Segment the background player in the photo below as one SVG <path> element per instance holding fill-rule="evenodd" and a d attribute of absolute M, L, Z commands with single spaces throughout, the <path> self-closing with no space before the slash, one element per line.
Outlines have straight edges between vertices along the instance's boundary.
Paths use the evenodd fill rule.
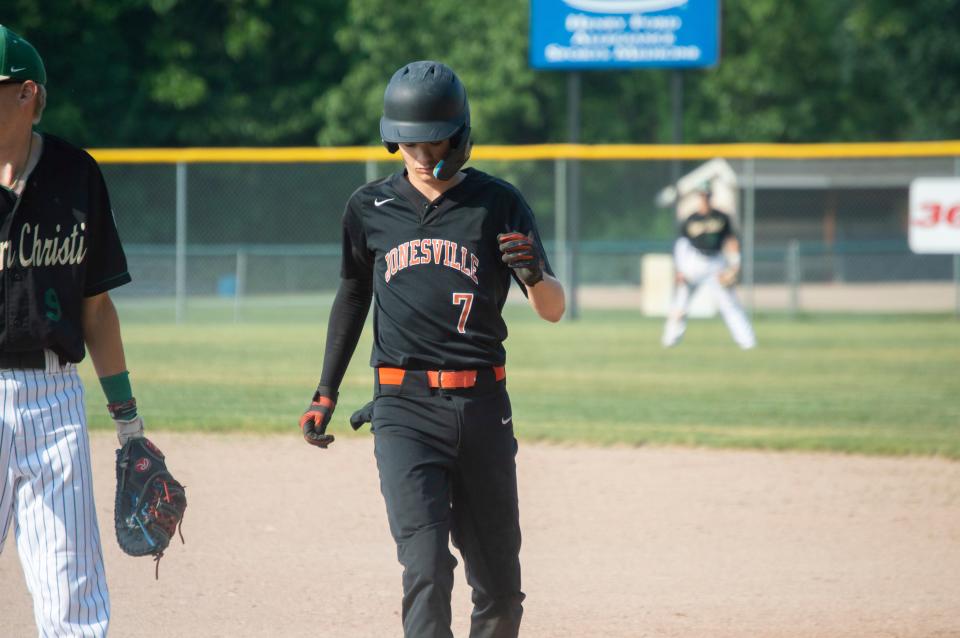
<path fill-rule="evenodd" d="M 46 104 L 46 73 L 41 59 L 33 46 L 0 24 L 0 238 L 0 447 L 0 551 L 12 525 L 40 636 L 104 636 L 107 632 L 110 610 L 93 494 L 83 388 L 75 367 L 88 348 L 117 425 L 119 441 L 143 434 L 143 423 L 136 410 L 127 373 L 117 314 L 107 291 L 130 280 L 103 179 L 95 161 L 88 154 L 58 138 L 32 131 Z"/>
<path fill-rule="evenodd" d="M 513 275 L 539 317 L 558 322 L 564 311 L 564 291 L 548 267 L 531 210 L 512 185 L 474 169 L 460 169 L 470 156 L 470 114 L 465 89 L 451 69 L 437 62 L 421 61 L 404 66 L 394 74 L 385 91 L 381 135 L 389 151 L 401 153 L 405 170 L 361 187 L 348 201 L 343 219 L 342 280 L 330 315 L 323 370 L 312 404 L 300 421 L 307 442 L 325 448 L 334 438 L 324 432 L 337 401 L 337 391 L 358 340 L 371 299 L 375 300 L 373 353 L 375 400 L 353 425 L 372 418 L 377 463 L 390 526 L 404 570 L 402 618 L 406 637 L 450 636 L 450 600 L 456 561 L 447 549 L 450 537 L 460 550 L 473 593 L 472 637 L 517 636 L 522 613 L 519 558 L 520 538 L 512 412 L 506 389 L 503 307 Z"/>
<path fill-rule="evenodd" d="M 676 289 L 662 337 L 664 347 L 674 346 L 680 341 L 686 329 L 686 315 L 691 298 L 698 288 L 703 287 L 712 295 L 733 338 L 742 349 L 749 349 L 756 346 L 756 339 L 750 322 L 735 294 L 734 289 L 740 266 L 739 242 L 734 232 L 729 216 L 711 206 L 711 190 L 709 182 L 698 187 L 698 209 L 683 221 L 674 248 L 674 259 L 676 274 Z"/>

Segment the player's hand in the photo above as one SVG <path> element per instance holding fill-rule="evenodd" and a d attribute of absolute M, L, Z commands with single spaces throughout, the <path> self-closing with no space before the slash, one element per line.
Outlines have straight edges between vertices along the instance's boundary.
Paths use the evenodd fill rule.
<path fill-rule="evenodd" d="M 725 287 L 730 287 L 736 284 L 740 272 L 741 258 L 740 253 L 734 249 L 723 253 L 726 264 L 726 268 L 718 274 L 718 280 L 721 285 Z"/>
<path fill-rule="evenodd" d="M 532 239 L 523 233 L 515 232 L 498 234 L 499 248 L 502 254 L 502 261 L 513 269 L 519 279 L 528 287 L 532 286 L 542 281 L 544 261 Z"/>
<path fill-rule="evenodd" d="M 335 408 L 336 402 L 336 396 L 332 397 L 322 394 L 318 391 L 314 396 L 312 403 L 302 415 L 299 422 L 302 434 L 307 443 L 325 449 L 336 438 L 330 434 L 326 434 L 326 430 Z"/>
<path fill-rule="evenodd" d="M 109 403 L 107 406 L 108 411 L 115 424 L 118 440 L 121 447 L 134 438 L 144 437 L 144 422 L 142 418 L 138 413 L 136 400 L 132 397 L 126 401 L 115 403 Z"/>
<path fill-rule="evenodd" d="M 686 281 L 682 274 L 676 271 L 675 276 L 675 281 L 676 285 L 683 285 L 687 282 Z"/>
<path fill-rule="evenodd" d="M 114 419 L 118 440 L 121 447 L 129 441 L 130 439 L 144 437 L 144 422 L 142 417 L 138 415 L 131 419 Z"/>
<path fill-rule="evenodd" d="M 738 268 L 729 267 L 718 273 L 718 280 L 721 285 L 725 287 L 729 287 L 736 284 L 739 272 Z"/>

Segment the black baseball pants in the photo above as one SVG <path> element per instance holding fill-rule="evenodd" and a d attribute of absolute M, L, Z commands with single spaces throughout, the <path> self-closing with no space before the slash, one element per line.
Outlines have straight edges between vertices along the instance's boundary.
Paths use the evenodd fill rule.
<path fill-rule="evenodd" d="M 377 385 L 372 417 L 376 459 L 391 532 L 396 542 L 399 562 L 404 566 L 402 618 L 406 638 L 446 638 L 452 636 L 450 603 L 456 560 L 449 551 L 449 538 L 460 551 L 473 598 L 470 638 L 512 638 L 518 635 L 524 596 L 520 589 L 520 536 L 515 457 L 517 447 L 513 433 L 511 408 L 504 381 L 495 382 L 492 371 L 482 370 L 474 389 L 441 390 L 428 387 L 426 374 L 407 371 L 401 386 Z"/>

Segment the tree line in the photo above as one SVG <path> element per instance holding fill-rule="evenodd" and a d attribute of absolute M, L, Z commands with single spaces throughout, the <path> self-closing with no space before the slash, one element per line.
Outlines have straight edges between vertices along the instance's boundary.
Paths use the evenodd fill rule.
<path fill-rule="evenodd" d="M 529 3 L 512 0 L 400 2 L 385 0 L 8 0 L 0 20 L 37 46 L 48 69 L 49 104 L 41 128 L 90 147 L 335 145 L 376 144 L 383 90 L 392 72 L 406 61 L 437 58 L 453 67 L 468 86 L 477 143 L 516 144 L 564 141 L 566 136 L 566 78 L 563 72 L 532 70 L 527 63 Z M 960 139 L 960 4 L 954 0 L 811 0 L 799 4 L 780 0 L 724 0 L 722 6 L 720 63 L 713 68 L 682 71 L 684 96 L 683 135 L 685 142 L 795 142 Z M 671 70 L 583 71 L 582 141 L 589 143 L 662 143 L 671 141 Z"/>

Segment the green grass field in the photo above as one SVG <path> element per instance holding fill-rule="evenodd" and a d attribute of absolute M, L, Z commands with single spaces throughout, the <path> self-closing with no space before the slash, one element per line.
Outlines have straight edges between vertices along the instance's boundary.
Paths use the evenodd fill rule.
<path fill-rule="evenodd" d="M 755 323 L 761 347 L 745 353 L 735 347 L 720 320 L 692 321 L 684 344 L 668 351 L 659 346 L 661 323 L 626 311 L 585 311 L 582 321 L 551 324 L 537 320 L 526 306 L 508 306 L 508 378 L 517 432 L 520 438 L 610 444 L 664 444 L 775 449 L 824 450 L 877 454 L 918 454 L 960 458 L 960 322 L 949 316 L 812 316 L 793 321 L 777 316 L 759 316 Z M 171 306 L 119 300 L 127 356 L 138 401 L 150 429 L 296 433 L 296 423 L 319 377 L 329 299 L 298 299 L 281 309 L 249 304 L 242 309 L 243 323 L 234 323 L 234 306 L 215 301 L 191 303 L 185 325 L 171 325 Z M 368 327 L 345 381 L 331 431 L 349 436 L 348 415 L 370 398 L 372 375 L 367 363 L 371 344 Z M 93 427 L 111 427 L 91 365 L 86 361 L 80 369 L 88 388 L 88 411 Z"/>

